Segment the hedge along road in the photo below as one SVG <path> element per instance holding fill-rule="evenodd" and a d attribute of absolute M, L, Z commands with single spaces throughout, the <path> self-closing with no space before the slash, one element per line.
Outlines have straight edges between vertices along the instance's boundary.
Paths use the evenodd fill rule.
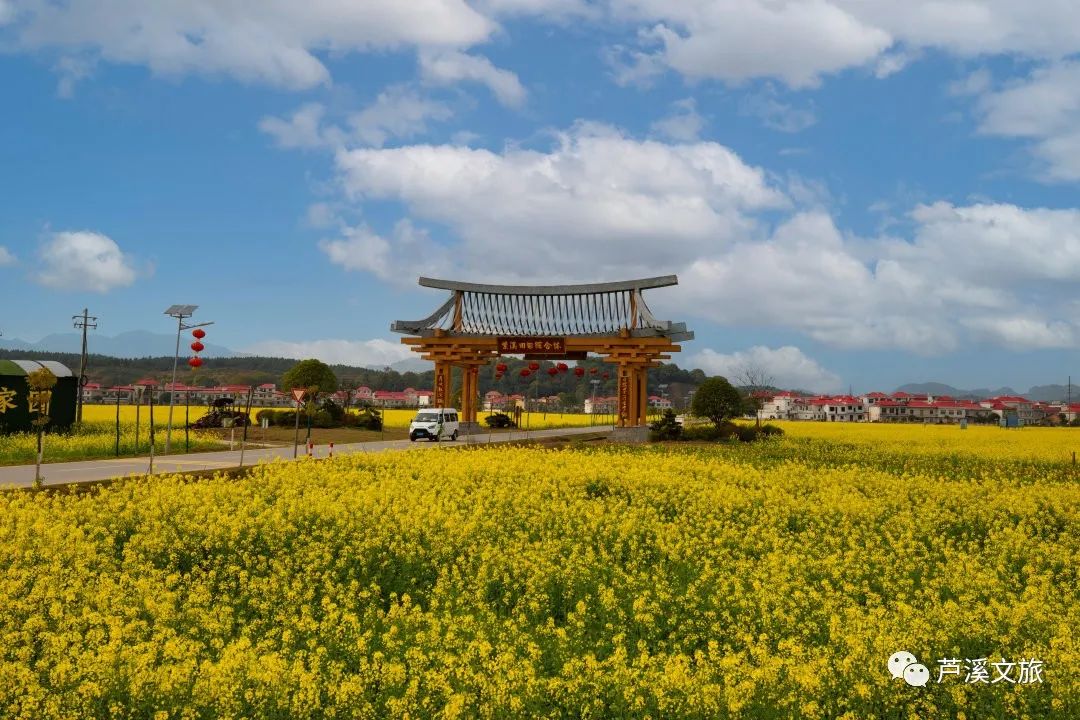
<path fill-rule="evenodd" d="M 403 440 L 366 442 L 337 445 L 333 451 L 335 455 L 347 453 L 410 449 L 433 449 L 444 447 L 531 440 L 535 439 L 567 437 L 609 431 L 611 426 L 589 427 L 507 432 L 489 435 L 485 430 L 471 436 L 461 435 L 457 441 L 445 440 L 439 443 Z M 94 482 L 133 475 L 142 476 L 149 474 L 150 458 L 146 457 L 55 463 L 43 466 L 44 486 Z M 231 469 L 240 466 L 241 450 L 172 455 L 154 457 L 153 474 L 162 474 Z M 35 465 L 0 466 L 0 488 L 24 488 L 33 486 Z M 292 460 L 293 446 L 263 448 L 249 448 L 244 453 L 244 466 L 277 459 Z M 313 456 L 321 458 L 328 457 L 330 450 L 328 446 L 315 446 Z M 299 457 L 305 457 L 305 449 L 300 445 Z"/>

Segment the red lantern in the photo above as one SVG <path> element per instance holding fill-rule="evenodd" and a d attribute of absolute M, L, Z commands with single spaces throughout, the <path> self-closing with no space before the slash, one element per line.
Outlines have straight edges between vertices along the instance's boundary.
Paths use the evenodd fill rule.
<path fill-rule="evenodd" d="M 527 368 L 523 368 L 520 372 L 520 376 L 523 377 L 528 377 L 531 373 L 529 369 Z"/>
<path fill-rule="evenodd" d="M 609 373 L 603 373 L 602 377 L 603 377 L 604 380 L 609 379 Z"/>
<path fill-rule="evenodd" d="M 594 368 L 590 368 L 589 373 L 594 375 L 598 372 L 597 368 L 593 367 Z"/>
<path fill-rule="evenodd" d="M 540 366 L 538 362 L 533 361 L 529 363 L 529 367 L 528 365 L 529 370 L 534 371 L 539 370 Z"/>
<path fill-rule="evenodd" d="M 585 373 L 585 369 L 582 367 L 575 367 L 574 372 L 575 376 L 579 377 L 579 378 L 583 376 Z"/>
<path fill-rule="evenodd" d="M 496 365 L 496 369 L 498 373 L 503 373 L 508 369 L 506 364 L 502 363 L 500 363 Z"/>
<path fill-rule="evenodd" d="M 568 370 L 568 366 L 566 363 L 560 362 L 556 365 L 558 373 L 559 372 L 565 372 Z"/>
<path fill-rule="evenodd" d="M 556 367 L 549 367 L 547 371 L 549 375 L 549 376 L 553 376 L 557 375 L 559 371 Z"/>
<path fill-rule="evenodd" d="M 203 351 L 205 347 L 202 342 L 196 341 L 190 344 L 190 346 L 193 351 L 197 353 Z"/>
<path fill-rule="evenodd" d="M 198 357 L 193 357 L 188 360 L 188 364 L 194 369 L 196 369 L 202 365 L 203 363 L 202 359 Z"/>
<path fill-rule="evenodd" d="M 200 340 L 205 337 L 206 334 L 205 331 L 200 328 L 196 328 L 192 333 L 193 337 Z"/>

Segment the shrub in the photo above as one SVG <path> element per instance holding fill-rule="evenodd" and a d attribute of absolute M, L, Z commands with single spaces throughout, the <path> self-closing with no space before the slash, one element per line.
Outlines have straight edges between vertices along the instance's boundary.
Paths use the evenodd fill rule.
<path fill-rule="evenodd" d="M 736 427 L 735 434 L 739 441 L 744 442 L 752 442 L 758 439 L 759 434 L 757 428 L 753 426 L 740 425 Z"/>
<path fill-rule="evenodd" d="M 342 407 L 329 398 L 322 403 L 320 412 L 325 412 L 331 419 L 335 426 L 343 424 L 346 412 Z"/>
<path fill-rule="evenodd" d="M 677 422 L 675 412 L 670 409 L 666 409 L 660 419 L 651 424 L 651 439 L 655 441 L 665 441 L 678 440 L 682 434 L 684 428 Z"/>
<path fill-rule="evenodd" d="M 516 428 L 517 426 L 513 419 L 508 415 L 504 413 L 496 413 L 486 417 L 485 422 L 489 427 L 498 429 L 501 428 Z"/>
<path fill-rule="evenodd" d="M 759 428 L 757 432 L 766 437 L 778 437 L 784 435 L 783 429 L 775 425 L 766 423 Z"/>
<path fill-rule="evenodd" d="M 381 430 L 383 426 L 383 421 L 381 413 L 377 410 L 373 408 L 366 408 L 359 413 L 353 416 L 355 426 L 359 428 L 375 431 Z"/>

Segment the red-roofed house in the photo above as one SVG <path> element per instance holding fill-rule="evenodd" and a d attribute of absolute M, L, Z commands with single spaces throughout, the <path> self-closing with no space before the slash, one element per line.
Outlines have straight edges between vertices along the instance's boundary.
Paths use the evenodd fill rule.
<path fill-rule="evenodd" d="M 1034 402 L 1019 396 L 998 396 L 980 402 L 981 407 L 993 409 L 1001 418 L 1006 414 L 1015 413 L 1019 419 L 1021 424 L 1029 424 L 1042 419 L 1043 414 L 1034 409 Z"/>
<path fill-rule="evenodd" d="M 769 394 L 762 404 L 760 412 L 762 419 L 788 419 L 792 417 L 793 403 L 799 399 L 797 395 L 789 391 L 782 391 Z"/>
<path fill-rule="evenodd" d="M 941 400 L 930 401 L 913 399 L 901 402 L 894 400 L 882 401 L 870 412 L 871 422 L 917 422 L 928 424 L 958 423 L 964 419 L 971 421 L 984 422 L 990 419 L 990 410 L 970 401 Z"/>

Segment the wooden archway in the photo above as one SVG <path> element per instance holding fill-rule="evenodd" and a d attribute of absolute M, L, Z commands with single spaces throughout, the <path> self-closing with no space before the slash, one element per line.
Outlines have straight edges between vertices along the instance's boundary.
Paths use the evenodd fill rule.
<path fill-rule="evenodd" d="M 676 343 L 694 338 L 684 323 L 656 320 L 641 295 L 645 289 L 677 285 L 676 276 L 661 277 L 597 284 L 549 286 L 502 286 L 420 278 L 420 286 L 451 291 L 447 300 L 431 315 L 420 321 L 395 321 L 390 330 L 410 336 L 401 341 L 435 364 L 434 405 L 444 408 L 450 400 L 452 367 L 462 367 L 462 421 L 476 422 L 479 368 L 500 355 L 515 355 L 548 360 L 579 360 L 592 353 L 617 366 L 618 390 L 617 427 L 644 427 L 648 406 L 647 371 L 682 348 Z"/>

